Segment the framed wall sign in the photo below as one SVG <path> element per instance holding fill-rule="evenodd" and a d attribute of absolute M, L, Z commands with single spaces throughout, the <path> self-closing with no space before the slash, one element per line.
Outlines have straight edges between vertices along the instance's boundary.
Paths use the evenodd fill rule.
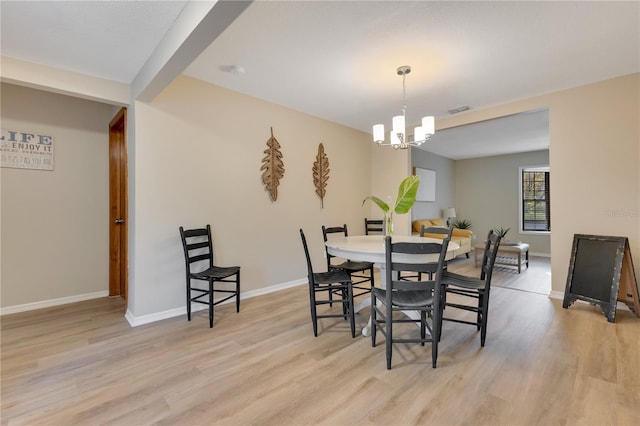
<path fill-rule="evenodd" d="M 421 178 L 416 197 L 416 201 L 435 201 L 436 187 L 436 172 L 432 170 L 425 169 L 417 167 L 413 167 L 413 174 L 421 176 Z"/>
<path fill-rule="evenodd" d="M 54 138 L 50 135 L 38 134 L 37 132 L 21 131 L 2 129 L 0 132 L 0 152 L 1 156 L 0 167 L 28 169 L 43 170 L 54 170 Z"/>

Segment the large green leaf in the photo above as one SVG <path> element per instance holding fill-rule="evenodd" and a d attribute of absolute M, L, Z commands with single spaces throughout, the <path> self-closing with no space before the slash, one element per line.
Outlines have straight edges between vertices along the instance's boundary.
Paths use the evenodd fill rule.
<path fill-rule="evenodd" d="M 388 212 L 390 208 L 388 204 L 387 204 L 382 200 L 377 197 L 373 196 L 367 196 L 363 201 L 363 205 L 368 200 L 370 200 L 377 204 L 380 209 L 384 212 L 386 213 Z"/>
<path fill-rule="evenodd" d="M 404 179 L 400 185 L 394 211 L 399 214 L 407 214 L 414 204 L 421 177 L 418 175 L 411 175 Z"/>

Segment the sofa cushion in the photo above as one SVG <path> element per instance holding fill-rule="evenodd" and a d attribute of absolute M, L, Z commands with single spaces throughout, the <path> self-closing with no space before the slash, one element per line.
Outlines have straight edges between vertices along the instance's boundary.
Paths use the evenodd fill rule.
<path fill-rule="evenodd" d="M 454 228 L 452 231 L 452 236 L 451 241 L 456 243 L 461 247 L 455 252 L 459 255 L 469 253 L 471 250 L 471 243 L 473 236 L 473 232 L 468 229 L 462 229 Z M 412 235 L 419 235 L 423 224 L 425 228 L 432 227 L 445 227 L 445 223 L 443 219 L 439 218 L 433 218 L 429 219 L 420 219 L 412 221 Z M 444 238 L 444 234 L 425 233 L 426 237 L 442 239 Z"/>
<path fill-rule="evenodd" d="M 471 238 L 473 234 L 473 233 L 471 230 L 467 229 L 462 229 L 454 228 L 452 234 L 452 236 L 457 236 Z"/>
<path fill-rule="evenodd" d="M 430 219 L 432 226 L 445 226 L 445 223 L 443 219 L 441 218 L 433 218 L 435 219 Z"/>
<path fill-rule="evenodd" d="M 417 233 L 418 235 L 421 231 L 422 224 L 426 227 L 428 227 L 433 226 L 431 220 L 429 219 L 418 219 L 420 220 L 416 220 L 412 221 L 412 233 Z"/>

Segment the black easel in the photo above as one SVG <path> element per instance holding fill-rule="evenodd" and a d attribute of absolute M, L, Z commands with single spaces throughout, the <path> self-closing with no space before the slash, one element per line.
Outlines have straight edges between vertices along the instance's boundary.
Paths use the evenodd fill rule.
<path fill-rule="evenodd" d="M 628 239 L 624 237 L 605 236 L 574 234 L 570 263 L 563 304 L 563 308 L 567 308 L 576 300 L 582 300 L 592 304 L 600 306 L 609 322 L 615 322 L 616 305 L 617 301 L 624 302 L 638 317 L 640 313 L 640 302 L 638 294 L 638 286 L 633 266 Z"/>

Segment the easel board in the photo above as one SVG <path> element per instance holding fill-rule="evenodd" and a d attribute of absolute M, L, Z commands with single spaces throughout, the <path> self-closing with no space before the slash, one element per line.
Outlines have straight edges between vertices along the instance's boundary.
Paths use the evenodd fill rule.
<path fill-rule="evenodd" d="M 563 304 L 563 308 L 567 308 L 576 300 L 581 300 L 601 307 L 609 322 L 615 322 L 616 305 L 618 300 L 625 302 L 637 316 L 640 312 L 640 302 L 638 298 L 638 289 L 627 237 L 604 236 L 575 234 L 572 247 L 569 269 Z"/>

